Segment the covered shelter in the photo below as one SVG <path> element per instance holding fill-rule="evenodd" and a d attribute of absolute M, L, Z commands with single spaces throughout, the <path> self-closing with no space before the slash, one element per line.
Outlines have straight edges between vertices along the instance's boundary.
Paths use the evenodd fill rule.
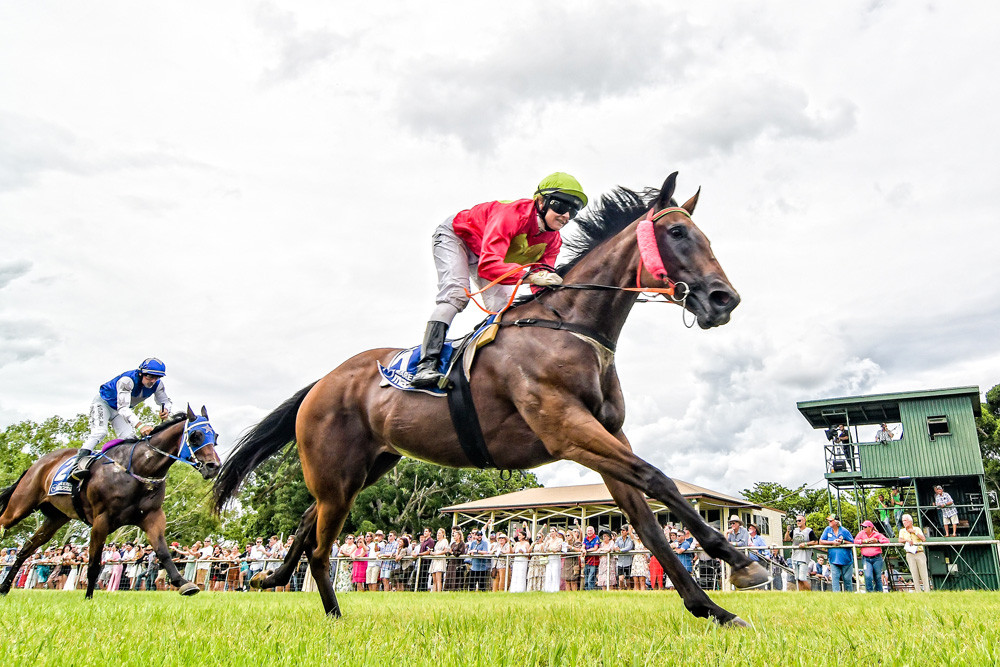
<path fill-rule="evenodd" d="M 571 527 L 575 525 L 617 530 L 628 520 L 617 506 L 604 483 L 570 486 L 533 488 L 451 506 L 440 510 L 453 516 L 452 524 L 459 527 L 481 527 L 489 523 L 495 530 L 508 532 L 526 522 L 534 536 L 545 526 Z M 754 504 L 740 498 L 674 479 L 679 490 L 709 525 L 721 530 L 730 515 L 739 515 L 746 526 L 754 523 L 768 544 L 781 543 L 784 512 Z M 669 523 L 680 524 L 679 520 L 658 500 L 646 499 L 661 525 Z"/>

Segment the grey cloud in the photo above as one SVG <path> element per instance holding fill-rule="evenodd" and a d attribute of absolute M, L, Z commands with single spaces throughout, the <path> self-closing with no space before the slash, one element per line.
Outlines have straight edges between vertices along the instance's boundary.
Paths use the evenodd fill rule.
<path fill-rule="evenodd" d="M 27 260 L 18 260 L 7 262 L 0 262 L 0 290 L 14 280 L 28 273 L 32 267 L 32 263 Z"/>
<path fill-rule="evenodd" d="M 930 309 L 920 310 L 909 316 L 899 315 L 866 326 L 864 336 L 858 335 L 855 344 L 862 353 L 874 359 L 888 370 L 911 369 L 918 367 L 942 366 L 957 362 L 988 358 L 996 352 L 995 340 L 997 325 L 1000 320 L 1000 292 L 991 294 L 982 294 L 977 297 L 984 305 L 977 310 L 964 303 L 951 312 L 944 309 Z"/>
<path fill-rule="evenodd" d="M 13 363 L 21 362 L 44 355 L 59 338 L 48 323 L 34 320 L 0 320 L 0 367 Z"/>
<path fill-rule="evenodd" d="M 522 31 L 507 30 L 488 52 L 464 57 L 460 54 L 417 62 L 404 74 L 396 105 L 401 121 L 418 132 L 457 138 L 468 150 L 490 150 L 499 134 L 517 117 L 534 115 L 536 108 L 555 102 L 593 103 L 607 96 L 621 96 L 679 76 L 693 56 L 691 29 L 680 15 L 667 15 L 656 7 L 638 6 L 615 12 L 613 16 L 589 14 L 582 10 L 569 13 L 542 4 L 532 22 L 542 34 L 537 40 Z M 546 26 L 557 26 L 559 30 L 545 30 Z"/>
<path fill-rule="evenodd" d="M 795 408 L 795 401 L 863 393 L 872 389 L 884 372 L 873 360 L 846 355 L 847 346 L 841 338 L 816 339 L 801 342 L 799 356 L 787 356 L 788 343 L 745 336 L 699 351 L 692 374 L 696 381 L 688 396 L 683 397 L 687 405 L 685 412 L 677 417 L 661 417 L 649 424 L 629 424 L 628 434 L 637 453 L 655 465 L 674 468 L 682 479 L 703 479 L 715 465 L 717 475 L 722 475 L 720 459 L 726 458 L 734 465 L 767 467 L 769 462 L 741 460 L 739 453 L 757 451 L 764 447 L 774 456 L 792 456 L 809 436 L 810 429 Z"/>
<path fill-rule="evenodd" d="M 262 76 L 263 83 L 272 84 L 300 78 L 315 66 L 324 62 L 353 44 L 354 40 L 333 33 L 327 30 L 300 30 L 293 13 L 281 10 L 269 3 L 263 3 L 257 6 L 256 19 L 257 26 L 277 43 L 277 63 L 265 70 Z"/>
<path fill-rule="evenodd" d="M 857 107 L 849 100 L 836 100 L 823 109 L 814 109 L 805 91 L 783 82 L 765 79 L 748 81 L 718 83 L 700 96 L 694 95 L 690 100 L 691 111 L 671 124 L 669 143 L 672 150 L 681 158 L 701 157 L 708 153 L 731 155 L 741 146 L 761 138 L 823 140 L 839 137 L 853 131 L 857 122 Z"/>
<path fill-rule="evenodd" d="M 207 169 L 209 165 L 177 154 L 168 148 L 125 152 L 103 153 L 93 147 L 89 147 L 74 134 L 60 127 L 41 120 L 8 113 L 0 113 L 0 192 L 11 191 L 30 185 L 47 172 L 67 173 L 82 176 L 129 169 L 144 169 L 177 167 Z"/>
<path fill-rule="evenodd" d="M 50 171 L 77 173 L 83 172 L 83 165 L 71 154 L 76 145 L 76 138 L 69 132 L 47 122 L 7 113 L 0 113 L 0 192 L 11 191 L 33 183 L 43 172 Z"/>

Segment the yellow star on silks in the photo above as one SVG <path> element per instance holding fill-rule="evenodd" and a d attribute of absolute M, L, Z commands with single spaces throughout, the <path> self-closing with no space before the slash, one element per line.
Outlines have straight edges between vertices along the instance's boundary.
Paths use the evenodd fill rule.
<path fill-rule="evenodd" d="M 545 242 L 529 246 L 527 243 L 527 235 L 523 233 L 514 237 L 505 256 L 504 261 L 508 263 L 527 264 L 535 263 L 542 257 L 547 246 Z"/>

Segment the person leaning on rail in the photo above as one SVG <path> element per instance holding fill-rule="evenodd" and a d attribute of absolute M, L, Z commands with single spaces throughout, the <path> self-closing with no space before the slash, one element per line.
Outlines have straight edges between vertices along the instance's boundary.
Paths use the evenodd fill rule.
<path fill-rule="evenodd" d="M 424 335 L 418 368 L 410 384 L 416 388 L 436 387 L 445 379 L 437 369 L 448 328 L 455 316 L 468 305 L 470 282 L 482 287 L 494 281 L 500 281 L 483 295 L 486 306 L 492 311 L 499 311 L 508 301 L 521 274 L 519 266 L 538 263 L 553 266 L 561 246 L 560 231 L 588 202 L 579 182 L 569 174 L 557 172 L 543 178 L 532 197 L 511 202 L 489 201 L 459 212 L 439 225 L 433 235 L 433 255 L 438 275 L 438 295 Z M 539 270 L 530 274 L 526 281 L 538 287 L 560 285 L 563 279 L 553 271 Z"/>

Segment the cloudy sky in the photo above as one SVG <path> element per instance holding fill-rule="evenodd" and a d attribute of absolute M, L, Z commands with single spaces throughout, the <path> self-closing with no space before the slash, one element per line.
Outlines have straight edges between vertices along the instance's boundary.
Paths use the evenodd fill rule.
<path fill-rule="evenodd" d="M 540 177 L 559 169 L 575 174 L 592 197 L 615 187 L 658 186 L 669 172 L 679 170 L 678 199 L 703 189 L 696 216 L 743 301 L 729 325 L 713 331 L 685 330 L 676 307 L 637 305 L 622 335 L 617 362 L 628 405 L 627 432 L 639 454 L 677 478 L 731 493 L 763 480 L 795 484 L 822 480 L 822 440 L 796 411 L 795 401 L 864 393 L 1000 383 L 998 223 L 1000 14 L 992 3 L 908 2 L 768 3 L 635 2 L 369 3 L 311 2 L 36 3 L 0 3 L 0 425 L 86 411 L 99 384 L 153 354 L 168 363 L 168 389 L 176 401 L 205 404 L 228 442 L 287 397 L 363 348 L 417 344 L 436 291 L 428 236 L 442 218 L 481 201 L 529 196 Z M 546 485 L 595 482 L 595 474 L 563 462 L 537 471 Z M 479 319 L 471 308 L 456 321 L 455 332 Z"/>

